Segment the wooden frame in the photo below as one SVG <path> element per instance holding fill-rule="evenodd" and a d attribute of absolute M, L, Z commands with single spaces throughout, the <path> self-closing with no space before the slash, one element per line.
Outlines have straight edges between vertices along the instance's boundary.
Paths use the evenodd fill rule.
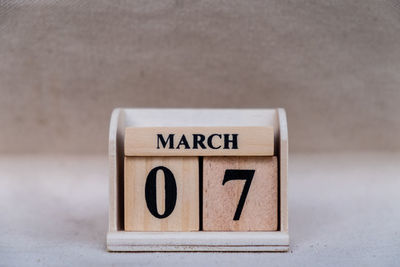
<path fill-rule="evenodd" d="M 289 244 L 287 195 L 288 147 L 288 137 L 286 115 L 284 109 L 132 109 L 118 108 L 113 111 L 110 122 L 109 143 L 110 184 L 109 191 L 109 227 L 107 237 L 107 250 L 112 251 L 239 251 L 288 251 Z M 131 126 L 146 127 L 213 126 L 272 126 L 274 130 L 274 143 L 276 154 L 278 158 L 279 200 L 279 230 L 271 232 L 124 232 L 124 198 L 123 194 L 124 170 L 124 140 L 125 128 Z"/>

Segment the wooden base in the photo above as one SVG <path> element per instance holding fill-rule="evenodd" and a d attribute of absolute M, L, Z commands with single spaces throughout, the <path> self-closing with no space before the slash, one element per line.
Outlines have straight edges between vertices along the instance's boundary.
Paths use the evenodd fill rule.
<path fill-rule="evenodd" d="M 289 237 L 287 233 L 279 232 L 130 232 L 118 231 L 116 232 L 109 232 L 107 236 L 107 247 L 109 251 L 144 252 L 181 252 L 185 251 L 212 252 L 285 252 L 289 250 Z"/>

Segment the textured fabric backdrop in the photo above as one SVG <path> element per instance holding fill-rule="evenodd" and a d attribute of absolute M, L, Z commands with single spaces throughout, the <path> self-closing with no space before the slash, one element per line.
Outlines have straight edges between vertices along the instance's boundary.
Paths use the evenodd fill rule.
<path fill-rule="evenodd" d="M 0 1 L 0 138 L 0 152 L 31 152 L 82 153 L 103 152 L 107 150 L 108 127 L 110 112 L 116 106 L 135 107 L 285 107 L 288 114 L 291 151 L 396 150 L 400 148 L 400 1 L 368 0 L 346 1 L 218 1 L 152 0 L 130 1 L 83 0 L 63 1 Z"/>

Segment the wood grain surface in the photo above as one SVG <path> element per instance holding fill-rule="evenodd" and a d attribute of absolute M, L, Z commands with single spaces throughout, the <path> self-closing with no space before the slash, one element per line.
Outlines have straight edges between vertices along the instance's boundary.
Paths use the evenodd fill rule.
<path fill-rule="evenodd" d="M 255 155 L 260 156 L 269 156 L 274 154 L 274 134 L 273 127 L 266 126 L 264 127 L 127 127 L 125 133 L 125 156 L 211 156 L 234 155 L 251 156 Z M 233 149 L 233 135 L 236 135 L 237 147 Z"/>
<path fill-rule="evenodd" d="M 125 195 L 125 231 L 195 231 L 199 230 L 199 170 L 197 157 L 125 157 L 125 185 L 124 189 Z M 146 179 L 150 171 L 154 168 L 159 166 L 163 166 L 169 169 L 173 174 L 176 182 L 177 194 L 176 203 L 172 212 L 168 217 L 160 219 L 152 215 L 146 203 L 145 192 Z M 162 215 L 165 210 L 165 196 L 166 192 L 164 175 L 162 171 L 158 171 L 156 181 L 157 210 Z"/>
<path fill-rule="evenodd" d="M 278 224 L 278 200 L 277 157 L 204 157 L 203 166 L 203 227 L 205 231 L 273 231 L 277 230 Z M 224 176 L 227 169 L 255 170 L 245 202 L 239 220 L 233 220 L 245 183 L 245 180 L 236 180 L 228 181 L 223 185 Z"/>

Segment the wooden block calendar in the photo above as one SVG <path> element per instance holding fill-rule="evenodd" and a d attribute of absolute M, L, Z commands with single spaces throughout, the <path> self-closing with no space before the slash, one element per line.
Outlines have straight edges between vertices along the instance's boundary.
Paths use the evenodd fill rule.
<path fill-rule="evenodd" d="M 107 247 L 109 251 L 287 251 L 289 246 L 287 211 L 287 136 L 286 117 L 284 109 L 115 109 L 112 115 L 110 125 L 110 199 L 109 230 L 107 236 Z"/>

